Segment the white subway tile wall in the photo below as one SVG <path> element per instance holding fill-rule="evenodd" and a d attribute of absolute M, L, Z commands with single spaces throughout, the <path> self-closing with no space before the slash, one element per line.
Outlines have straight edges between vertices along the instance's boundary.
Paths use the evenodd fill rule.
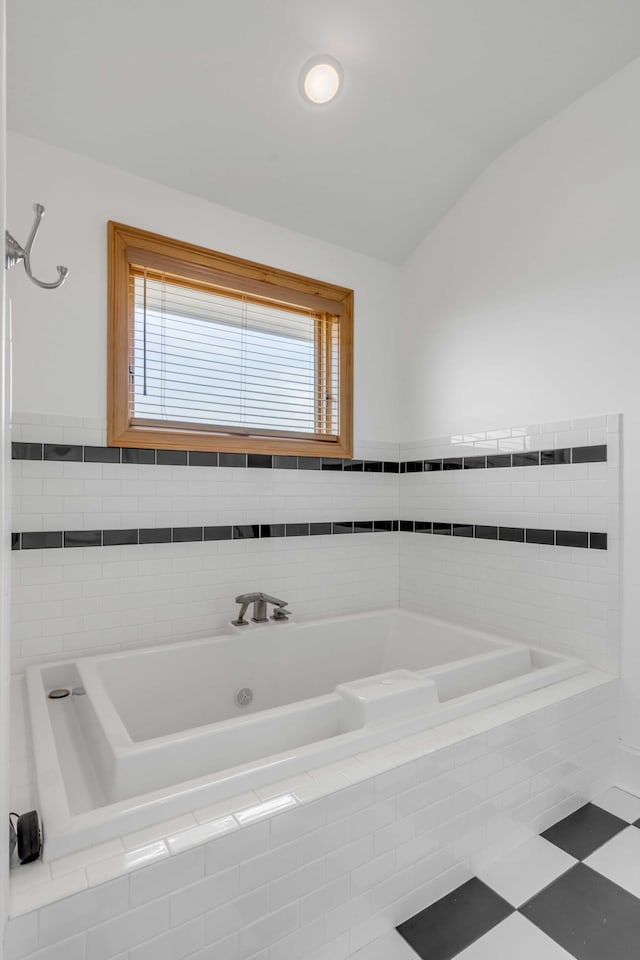
<path fill-rule="evenodd" d="M 409 533 L 363 534 L 133 546 L 15 551 L 13 555 L 13 711 L 12 802 L 21 810 L 35 805 L 32 753 L 21 671 L 33 662 L 201 636 L 226 627 L 236 593 L 256 587 L 282 596 L 305 618 L 400 604 L 586 658 L 595 667 L 618 670 L 618 549 L 619 417 L 495 430 L 395 448 L 387 444 L 363 444 L 357 457 L 384 460 L 470 456 L 608 443 L 607 463 L 393 474 L 14 461 L 14 531 L 387 519 L 403 519 L 607 532 L 609 550 L 568 548 Z M 488 731 L 434 753 L 431 733 L 370 753 L 176 821 L 55 866 L 38 865 L 29 882 L 14 870 L 13 890 L 15 916 L 8 929 L 7 959 L 135 960 L 189 956 L 196 960 L 340 960 L 462 882 L 472 871 L 549 825 L 610 784 L 609 761 L 616 737 L 616 683 L 608 682 L 509 723 L 503 718 Z M 14 441 L 104 445 L 101 423 L 22 416 L 14 428 Z M 234 811 L 280 795 L 284 789 L 297 798 L 295 808 L 246 827 Z"/>
<path fill-rule="evenodd" d="M 236 613 L 235 595 L 250 590 L 263 590 L 288 601 L 292 611 L 305 617 L 318 617 L 398 605 L 398 533 L 338 536 L 226 541 L 117 547 L 19 551 L 13 554 L 13 671 L 21 671 L 30 663 L 209 635 L 224 629 Z"/>
<path fill-rule="evenodd" d="M 226 468 L 15 460 L 13 464 L 13 529 L 20 531 L 116 529 L 294 522 L 351 519 L 396 519 L 398 480 L 396 475 L 306 470 Z"/>
<path fill-rule="evenodd" d="M 610 441 L 616 447 L 611 435 L 618 435 L 621 427 L 621 415 L 614 414 L 547 423 L 542 423 L 508 427 L 438 438 L 404 442 L 400 444 L 400 460 L 440 458 L 451 456 L 468 456 L 533 451 L 587 445 L 599 445 Z"/>
<path fill-rule="evenodd" d="M 400 534 L 400 605 L 583 658 L 597 668 L 619 672 L 619 590 L 620 416 L 609 416 L 580 421 L 540 425 L 455 437 L 401 448 L 401 459 L 473 456 L 492 450 L 529 450 L 607 443 L 607 462 L 410 473 L 400 478 L 400 518 L 540 529 L 601 532 L 609 534 L 607 551 L 434 535 Z"/>
<path fill-rule="evenodd" d="M 12 670 L 20 673 L 29 663 L 205 635 L 224 628 L 235 613 L 234 596 L 249 589 L 262 589 L 288 600 L 293 611 L 306 617 L 338 614 L 398 604 L 398 549 L 396 533 L 328 537 L 200 542 L 183 544 L 17 551 L 13 555 L 12 614 Z M 13 460 L 13 531 L 114 529 L 347 520 L 398 519 L 398 477 L 392 474 L 96 463 Z M 104 426 L 98 422 L 24 415 L 14 417 L 13 441 L 105 444 Z M 397 445 L 368 443 L 358 449 L 359 457 L 398 460 Z"/>
<path fill-rule="evenodd" d="M 481 868 L 562 818 L 609 785 L 611 759 L 617 734 L 617 682 L 590 673 L 566 682 L 563 700 L 552 687 L 475 715 L 472 726 L 458 722 L 399 741 L 386 751 L 387 769 L 336 789 L 334 783 L 349 770 L 344 763 L 318 773 L 330 783 L 328 794 L 247 826 L 241 826 L 191 851 L 168 853 L 156 862 L 110 880 L 92 871 L 91 858 L 75 860 L 58 881 L 39 874 L 29 889 L 14 893 L 6 940 L 6 960 L 143 960 L 175 960 L 184 956 L 199 960 L 341 960 L 457 886 Z M 45 889 L 65 879 L 70 888 L 48 904 Z M 100 858 L 112 851 L 93 851 Z"/>
<path fill-rule="evenodd" d="M 464 446 L 472 456 L 509 440 L 544 448 L 588 439 L 601 444 L 606 429 L 608 461 L 601 463 L 406 474 L 358 474 L 338 472 L 14 461 L 14 530 L 85 529 L 145 524 L 259 522 L 386 517 L 608 531 L 610 549 L 601 551 L 417 534 L 369 534 L 134 546 L 17 551 L 13 553 L 12 670 L 19 674 L 30 663 L 201 636 L 223 629 L 231 619 L 235 594 L 258 587 L 288 599 L 294 612 L 306 617 L 334 615 L 398 603 L 585 658 L 595 666 L 618 671 L 618 556 L 619 416 L 480 432 L 400 449 L 401 458 L 457 455 Z M 15 418 L 14 441 L 104 444 L 104 427 L 96 422 L 23 415 Z M 14 724 L 12 799 L 21 810 L 33 799 L 31 748 L 24 722 Z M 398 451 L 387 444 L 369 444 L 357 452 L 363 457 L 398 458 Z M 24 712 L 22 696 L 14 698 L 14 711 Z M 53 498 L 61 514 L 46 514 Z M 585 503 L 598 513 L 582 512 Z"/>

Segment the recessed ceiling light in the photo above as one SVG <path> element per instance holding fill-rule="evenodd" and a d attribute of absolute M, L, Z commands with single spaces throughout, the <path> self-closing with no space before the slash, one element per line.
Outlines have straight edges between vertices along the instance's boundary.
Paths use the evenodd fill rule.
<path fill-rule="evenodd" d="M 312 58 L 306 62 L 301 71 L 301 90 L 304 97 L 310 102 L 316 105 L 320 105 L 330 102 L 338 93 L 342 84 L 342 70 L 340 64 L 335 58 L 324 54 Z"/>

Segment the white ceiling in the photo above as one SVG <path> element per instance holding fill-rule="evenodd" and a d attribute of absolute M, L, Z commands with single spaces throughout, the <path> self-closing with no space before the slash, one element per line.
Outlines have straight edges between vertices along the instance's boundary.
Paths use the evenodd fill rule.
<path fill-rule="evenodd" d="M 9 75 L 8 122 L 13 129 L 210 200 L 384 260 L 401 263 L 493 158 L 535 127 L 640 54 L 640 0 L 204 0 L 8 0 Z M 321 51 L 340 59 L 345 76 L 343 93 L 330 105 L 318 108 L 304 103 L 296 85 L 301 64 Z"/>

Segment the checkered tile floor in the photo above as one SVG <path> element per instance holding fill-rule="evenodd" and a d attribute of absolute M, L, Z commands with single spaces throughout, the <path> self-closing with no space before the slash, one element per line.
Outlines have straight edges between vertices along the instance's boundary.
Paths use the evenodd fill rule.
<path fill-rule="evenodd" d="M 572 960 L 637 960 L 640 956 L 640 799 L 614 788 L 568 817 L 397 928 L 405 942 L 398 940 L 397 957 L 430 960 Z"/>

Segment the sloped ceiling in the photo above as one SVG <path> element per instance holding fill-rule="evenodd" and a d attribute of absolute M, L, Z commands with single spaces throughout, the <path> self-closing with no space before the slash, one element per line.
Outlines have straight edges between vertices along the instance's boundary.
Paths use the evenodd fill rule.
<path fill-rule="evenodd" d="M 299 0 L 8 0 L 9 76 L 8 127 L 198 196 L 393 263 L 401 263 L 488 164 L 509 146 L 640 54 L 640 2 L 632 0 Z M 297 87 L 301 64 L 321 51 L 339 58 L 344 69 L 344 89 L 333 103 L 319 109 L 304 102 Z"/>

